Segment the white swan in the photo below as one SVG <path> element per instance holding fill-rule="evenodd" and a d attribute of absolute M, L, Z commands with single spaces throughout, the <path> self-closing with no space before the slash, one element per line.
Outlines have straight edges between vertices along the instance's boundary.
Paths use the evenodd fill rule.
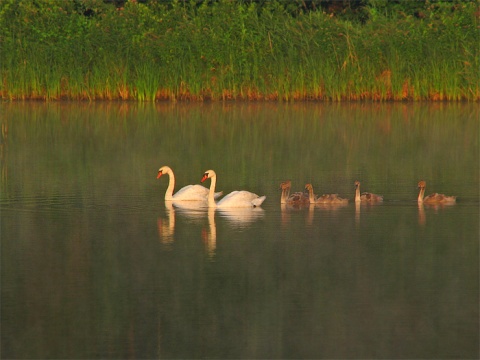
<path fill-rule="evenodd" d="M 174 174 L 172 170 L 169 166 L 164 166 L 159 169 L 158 173 L 157 178 L 158 179 L 165 174 L 169 175 L 169 184 L 166 191 L 165 196 L 165 201 L 206 201 L 209 193 L 209 190 L 203 186 L 199 185 L 188 185 L 182 188 L 174 194 L 173 193 L 174 188 L 175 184 L 175 178 Z M 215 199 L 219 197 L 224 193 L 222 192 L 218 192 L 214 194 Z"/>
<path fill-rule="evenodd" d="M 256 207 L 261 205 L 266 198 L 266 196 L 259 197 L 258 195 L 248 191 L 234 191 L 227 195 L 223 198 L 217 203 L 215 201 L 214 194 L 216 183 L 216 173 L 212 170 L 207 170 L 204 174 L 201 180 L 202 183 L 207 179 L 211 178 L 211 183 L 209 192 L 208 197 L 208 206 L 211 207 L 227 208 L 228 207 L 232 208 L 235 207 Z"/>

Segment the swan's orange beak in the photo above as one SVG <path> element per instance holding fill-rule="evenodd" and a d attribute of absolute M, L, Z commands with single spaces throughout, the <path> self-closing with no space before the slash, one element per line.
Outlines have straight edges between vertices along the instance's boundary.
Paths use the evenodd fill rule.
<path fill-rule="evenodd" d="M 162 171 L 159 171 L 157 177 L 158 180 L 163 174 Z"/>
<path fill-rule="evenodd" d="M 208 177 L 208 175 L 206 174 L 204 174 L 201 180 L 201 182 L 204 182 Z"/>

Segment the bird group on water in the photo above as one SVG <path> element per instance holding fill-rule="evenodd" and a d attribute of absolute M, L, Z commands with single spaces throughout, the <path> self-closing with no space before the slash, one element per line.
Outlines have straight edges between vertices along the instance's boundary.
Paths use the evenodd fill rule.
<path fill-rule="evenodd" d="M 173 195 L 175 180 L 174 174 L 171 168 L 167 166 L 162 166 L 158 172 L 157 179 L 165 174 L 169 174 L 169 184 L 165 196 L 165 200 L 169 201 L 173 200 L 178 201 L 207 201 L 209 207 L 227 208 L 244 207 L 257 207 L 261 205 L 266 198 L 266 196 L 258 196 L 257 194 L 244 190 L 238 191 L 234 191 L 226 195 L 221 199 L 217 201 L 223 194 L 223 192 L 215 192 L 216 182 L 216 174 L 214 170 L 207 170 L 200 181 L 203 182 L 210 178 L 211 182 L 209 190 L 202 185 L 188 185 L 182 188 Z"/>
<path fill-rule="evenodd" d="M 267 196 L 260 196 L 254 193 L 244 190 L 234 191 L 226 195 L 222 199 L 223 191 L 215 192 L 217 175 L 214 170 L 206 170 L 201 179 L 202 183 L 208 179 L 212 180 L 209 189 L 200 185 L 188 185 L 182 188 L 174 194 L 175 179 L 174 174 L 171 168 L 167 166 L 162 166 L 158 172 L 157 179 L 164 175 L 169 175 L 169 183 L 165 195 L 165 201 L 206 201 L 209 207 L 227 208 L 250 207 L 259 207 L 265 200 Z M 281 195 L 280 200 L 281 204 L 294 205 L 300 206 L 314 204 L 329 204 L 336 205 L 347 204 L 349 200 L 338 196 L 338 194 L 324 194 L 320 196 L 315 195 L 312 184 L 305 184 L 305 192 L 295 192 L 290 195 L 291 187 L 291 181 L 287 180 L 280 184 Z M 417 200 L 419 204 L 454 204 L 456 201 L 456 196 L 447 196 L 443 194 L 433 193 L 425 197 L 426 182 L 422 180 L 418 183 L 419 193 Z M 379 203 L 383 201 L 383 196 L 367 192 L 360 193 L 360 181 L 355 181 L 355 203 Z"/>

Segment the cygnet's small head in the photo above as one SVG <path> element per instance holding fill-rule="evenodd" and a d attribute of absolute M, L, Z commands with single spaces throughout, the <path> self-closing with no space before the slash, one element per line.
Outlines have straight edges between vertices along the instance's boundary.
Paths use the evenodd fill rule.
<path fill-rule="evenodd" d="M 280 189 L 283 190 L 290 189 L 291 187 L 291 180 L 289 180 L 282 182 L 280 185 Z"/>
<path fill-rule="evenodd" d="M 419 181 L 418 186 L 418 188 L 423 189 L 425 189 L 426 185 L 426 182 L 422 180 L 423 181 Z"/>

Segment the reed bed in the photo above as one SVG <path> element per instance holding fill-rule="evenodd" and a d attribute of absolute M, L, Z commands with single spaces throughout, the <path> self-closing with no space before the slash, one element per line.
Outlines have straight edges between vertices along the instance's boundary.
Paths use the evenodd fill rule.
<path fill-rule="evenodd" d="M 333 17 L 319 10 L 291 14 L 278 2 L 268 2 L 261 7 L 255 3 L 224 1 L 199 4 L 175 1 L 167 6 L 160 2 L 140 3 L 129 1 L 121 9 L 98 0 L 81 1 L 45 0 L 32 1 L 4 0 L 0 3 L 0 98 L 13 100 L 20 99 L 134 100 L 143 101 L 170 100 L 320 100 L 331 101 L 354 100 L 417 100 L 479 101 L 480 65 L 478 49 L 478 5 L 474 2 L 460 3 L 453 7 L 451 3 L 437 3 L 426 7 L 423 18 L 402 14 L 386 14 L 373 7 L 366 7 L 370 14 L 365 22 L 357 22 Z M 78 8 L 79 4 L 89 5 L 89 14 Z"/>

